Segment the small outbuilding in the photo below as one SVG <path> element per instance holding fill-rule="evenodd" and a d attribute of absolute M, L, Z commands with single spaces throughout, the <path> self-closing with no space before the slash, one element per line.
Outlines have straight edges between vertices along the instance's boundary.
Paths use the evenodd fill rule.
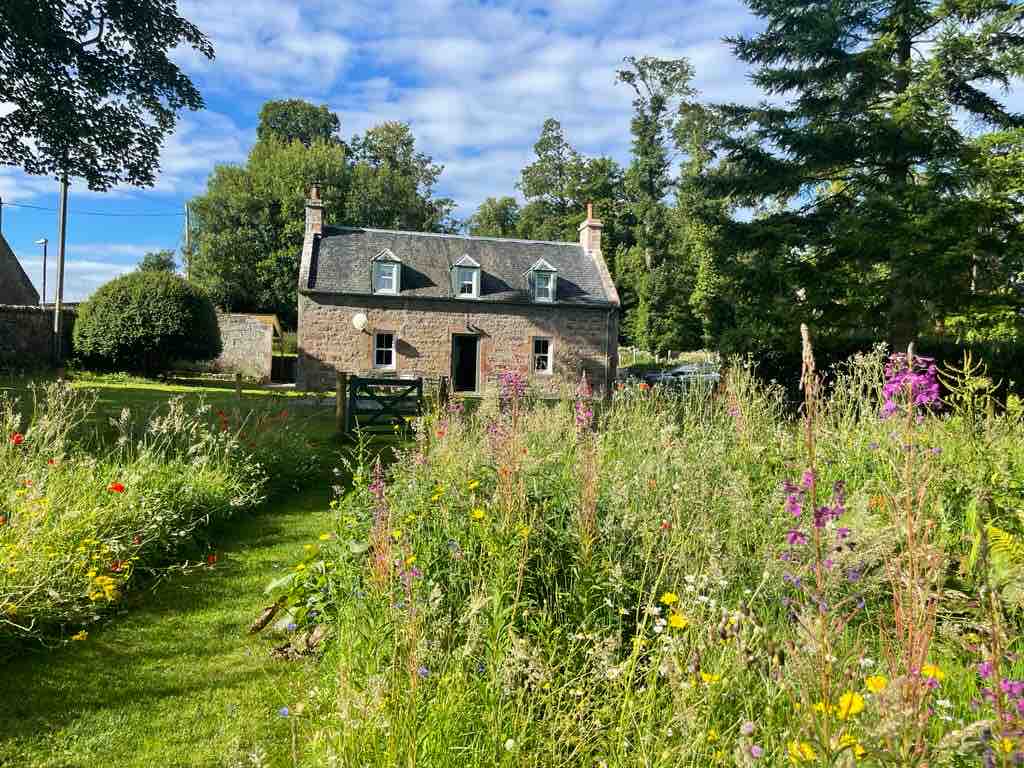
<path fill-rule="evenodd" d="M 25 272 L 5 238 L 0 233 L 0 304 L 12 305 L 35 306 L 39 304 L 40 297 L 38 292 Z"/>
<path fill-rule="evenodd" d="M 297 386 L 306 389 L 330 389 L 339 371 L 362 376 L 439 379 L 447 376 L 455 392 L 480 393 L 505 369 L 521 373 L 540 393 L 553 394 L 577 382 L 585 371 L 594 389 L 607 391 L 615 378 L 618 360 L 619 297 L 601 252 L 602 223 L 589 212 L 579 227 L 579 242 L 552 242 L 326 226 L 319 191 L 315 186 L 307 203 L 305 236 L 299 276 Z"/>

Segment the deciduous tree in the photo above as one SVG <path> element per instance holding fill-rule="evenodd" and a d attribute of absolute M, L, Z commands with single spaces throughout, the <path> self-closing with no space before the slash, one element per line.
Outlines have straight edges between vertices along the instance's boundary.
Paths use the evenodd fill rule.
<path fill-rule="evenodd" d="M 0 4 L 0 103 L 8 103 L 14 109 L 0 116 L 0 164 L 18 165 L 29 174 L 64 174 L 85 179 L 90 189 L 103 191 L 120 182 L 143 186 L 151 185 L 159 168 L 159 151 L 164 138 L 175 128 L 177 112 L 183 108 L 199 110 L 204 102 L 191 81 L 169 56 L 172 50 L 184 46 L 212 59 L 213 47 L 199 29 L 178 14 L 175 0 L 61 0 L 6 0 Z"/>

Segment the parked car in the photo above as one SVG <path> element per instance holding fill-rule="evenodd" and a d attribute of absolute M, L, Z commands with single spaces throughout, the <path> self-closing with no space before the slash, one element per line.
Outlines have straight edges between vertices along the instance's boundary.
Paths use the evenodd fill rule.
<path fill-rule="evenodd" d="M 642 380 L 651 386 L 660 385 L 682 388 L 686 388 L 694 384 L 699 384 L 712 387 L 718 384 L 720 380 L 720 373 L 714 366 L 705 364 L 684 364 L 668 370 L 649 372 L 642 375 Z"/>

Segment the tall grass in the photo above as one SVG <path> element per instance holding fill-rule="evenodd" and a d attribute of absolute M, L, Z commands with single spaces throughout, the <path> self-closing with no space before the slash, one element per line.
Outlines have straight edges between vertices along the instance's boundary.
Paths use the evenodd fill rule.
<path fill-rule="evenodd" d="M 37 637 L 47 642 L 87 636 L 86 626 L 119 604 L 140 573 L 163 563 L 207 525 L 257 505 L 275 490 L 290 486 L 316 469 L 317 457 L 303 435 L 289 424 L 286 413 L 253 413 L 241 418 L 201 406 L 190 411 L 180 399 L 171 399 L 163 413 L 153 414 L 139 432 L 127 409 L 109 423 L 115 438 L 97 450 L 93 441 L 81 442 L 75 436 L 94 411 L 95 396 L 57 383 L 34 390 L 30 405 L 0 396 L 0 594 L 0 639 Z"/>
<path fill-rule="evenodd" d="M 592 418 L 580 416 L 585 394 L 553 405 L 529 405 L 513 387 L 469 416 L 454 407 L 423 419 L 414 444 L 382 472 L 366 452 L 353 457 L 354 488 L 338 496 L 338 530 L 300 565 L 318 576 L 289 598 L 298 604 L 315 599 L 319 609 L 302 621 L 327 622 L 333 631 L 322 682 L 296 719 L 309 764 L 460 766 L 898 765 L 1009 764 L 1023 758 L 1020 644 L 1013 595 L 994 583 L 975 534 L 996 518 L 1012 538 L 1024 527 L 1010 489 L 1024 477 L 1024 430 L 1018 417 L 908 406 L 894 417 L 881 418 L 886 378 L 883 349 L 841 367 L 829 394 L 820 392 L 808 347 L 804 411 L 789 417 L 781 391 L 734 367 L 719 391 L 693 389 L 681 394 L 626 386 Z"/>

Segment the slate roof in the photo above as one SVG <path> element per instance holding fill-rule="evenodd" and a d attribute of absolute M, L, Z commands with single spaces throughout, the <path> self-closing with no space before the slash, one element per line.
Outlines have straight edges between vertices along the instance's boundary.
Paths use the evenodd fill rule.
<path fill-rule="evenodd" d="M 557 269 L 556 304 L 607 306 L 618 303 L 617 297 L 610 297 L 603 286 L 600 268 L 580 244 L 395 231 L 364 228 L 326 227 L 314 248 L 308 274 L 300 288 L 303 292 L 371 295 L 371 260 L 384 249 L 389 249 L 402 264 L 400 297 L 453 299 L 450 275 L 451 266 L 467 255 L 481 266 L 480 297 L 464 301 L 504 303 L 530 303 L 527 272 L 542 258 Z"/>
<path fill-rule="evenodd" d="M 24 271 L 6 240 L 0 234 L 0 304 L 27 305 L 37 305 L 39 301 L 39 294 Z"/>

